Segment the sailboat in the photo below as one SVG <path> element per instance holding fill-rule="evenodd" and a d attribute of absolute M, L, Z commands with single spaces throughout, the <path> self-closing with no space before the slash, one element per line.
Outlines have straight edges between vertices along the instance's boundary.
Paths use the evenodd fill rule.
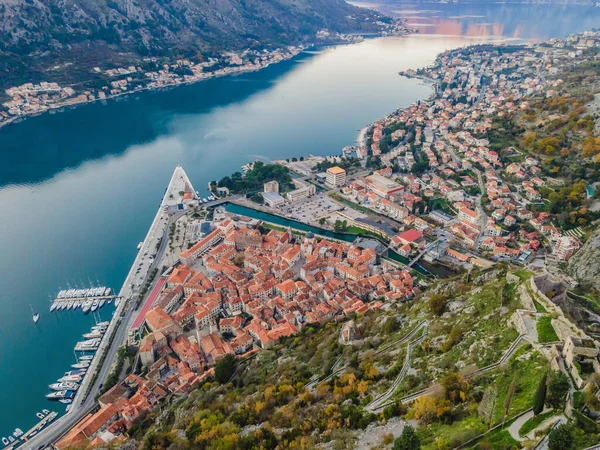
<path fill-rule="evenodd" d="M 30 303 L 30 307 L 33 317 L 33 322 L 36 323 L 38 322 L 40 317 L 39 313 L 35 312 L 34 312 L 33 308 Z"/>

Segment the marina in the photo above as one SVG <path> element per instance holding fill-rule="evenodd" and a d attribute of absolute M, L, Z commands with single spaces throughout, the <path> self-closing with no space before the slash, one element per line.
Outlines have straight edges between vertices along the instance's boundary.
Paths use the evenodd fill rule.
<path fill-rule="evenodd" d="M 24 432 L 19 428 L 15 429 L 11 436 L 1 438 L 2 443 L 7 450 L 16 448 L 26 442 L 31 438 L 35 436 L 58 416 L 57 412 L 45 409 L 40 412 L 36 413 L 37 418 L 40 419 L 39 422 L 26 432 Z"/>
<path fill-rule="evenodd" d="M 99 287 L 67 289 L 68 290 L 60 290 L 50 307 L 50 312 L 61 310 L 73 310 L 81 308 L 84 313 L 93 312 L 102 307 L 106 304 L 110 304 L 117 296 L 113 294 L 112 289 L 107 287 L 99 286 Z"/>

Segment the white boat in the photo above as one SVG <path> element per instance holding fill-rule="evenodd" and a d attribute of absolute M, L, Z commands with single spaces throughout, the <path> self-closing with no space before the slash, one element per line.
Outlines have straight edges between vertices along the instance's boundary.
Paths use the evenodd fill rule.
<path fill-rule="evenodd" d="M 92 301 L 87 301 L 83 303 L 82 309 L 84 313 L 85 313 L 89 312 L 92 305 Z"/>
<path fill-rule="evenodd" d="M 50 385 L 49 386 L 50 389 L 57 391 L 66 390 L 70 390 L 74 391 L 78 389 L 79 389 L 79 385 L 77 383 L 73 382 L 62 382 L 58 383 L 54 383 Z"/>
<path fill-rule="evenodd" d="M 39 313 L 35 312 L 34 311 L 32 306 L 30 304 L 30 308 L 33 316 L 33 322 L 36 323 L 39 321 L 40 317 Z"/>
<path fill-rule="evenodd" d="M 17 438 L 23 435 L 23 431 L 19 428 L 16 428 L 14 432 L 13 431 L 13 436 Z"/>
<path fill-rule="evenodd" d="M 209 202 L 208 201 L 206 198 L 202 198 L 202 202 L 205 203 Z"/>
<path fill-rule="evenodd" d="M 71 404 L 73 400 L 69 398 L 62 398 L 58 400 L 61 403 L 69 405 Z M 68 406 L 66 410 L 68 413 L 69 408 Z"/>
<path fill-rule="evenodd" d="M 116 298 L 115 301 L 115 307 L 118 307 L 120 303 L 121 299 L 120 298 Z"/>
<path fill-rule="evenodd" d="M 81 361 L 90 361 L 95 357 L 92 355 L 82 355 L 84 356 L 80 356 L 79 359 Z"/>
<path fill-rule="evenodd" d="M 97 310 L 98 306 L 99 305 L 98 300 L 94 300 L 91 306 L 91 312 L 93 312 Z"/>
<path fill-rule="evenodd" d="M 50 308 L 50 312 L 52 312 L 56 309 L 58 305 L 57 305 L 56 301 L 54 302 L 53 302 Z"/>
<path fill-rule="evenodd" d="M 82 379 L 83 378 L 79 375 L 71 375 L 67 376 L 64 376 L 59 379 L 58 382 L 65 383 L 69 382 L 73 382 L 77 383 L 81 381 Z"/>
<path fill-rule="evenodd" d="M 43 409 L 42 412 L 43 413 L 46 415 L 50 414 L 50 411 L 46 409 Z"/>
<path fill-rule="evenodd" d="M 142 248 L 143 244 L 143 242 L 139 242 L 138 246 L 137 247 L 138 251 L 139 250 Z"/>
<path fill-rule="evenodd" d="M 37 412 L 36 415 L 39 419 L 43 419 L 44 418 L 44 414 L 39 412 Z"/>
<path fill-rule="evenodd" d="M 47 398 L 51 400 L 59 400 L 59 399 L 72 397 L 73 393 L 72 392 L 67 390 L 62 390 L 64 391 L 57 391 L 46 395 L 46 399 Z"/>
<path fill-rule="evenodd" d="M 105 293 L 104 291 L 104 296 L 106 296 L 110 295 L 111 291 L 111 288 L 106 288 Z"/>
<path fill-rule="evenodd" d="M 70 301 L 67 305 L 66 309 L 69 310 L 72 308 L 75 302 L 74 301 Z"/>
<path fill-rule="evenodd" d="M 109 326 L 110 324 L 110 322 L 109 321 L 105 321 L 103 322 L 97 323 L 96 327 L 103 327 L 105 328 Z"/>
<path fill-rule="evenodd" d="M 8 446 L 9 444 L 9 440 L 7 438 L 3 437 L 2 436 L 2 441 L 3 445 Z"/>
<path fill-rule="evenodd" d="M 105 299 L 101 299 L 99 302 L 99 306 L 98 306 L 99 308 L 103 307 L 105 303 Z"/>
<path fill-rule="evenodd" d="M 84 361 L 72 365 L 71 367 L 75 369 L 86 369 L 89 367 L 90 363 L 89 361 Z"/>
<path fill-rule="evenodd" d="M 10 443 L 14 443 L 15 441 L 15 439 L 11 436 L 8 437 Z"/>
<path fill-rule="evenodd" d="M 91 339 L 98 338 L 102 337 L 102 333 L 98 331 L 99 332 L 94 332 L 88 333 L 81 335 L 86 339 Z"/>

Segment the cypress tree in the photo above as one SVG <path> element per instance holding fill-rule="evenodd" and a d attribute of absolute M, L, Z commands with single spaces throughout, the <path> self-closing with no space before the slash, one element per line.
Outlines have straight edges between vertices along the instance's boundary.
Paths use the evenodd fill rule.
<path fill-rule="evenodd" d="M 543 411 L 546 398 L 547 386 L 547 376 L 545 372 L 540 380 L 539 384 L 535 393 L 533 404 L 533 411 L 534 415 L 538 415 Z"/>

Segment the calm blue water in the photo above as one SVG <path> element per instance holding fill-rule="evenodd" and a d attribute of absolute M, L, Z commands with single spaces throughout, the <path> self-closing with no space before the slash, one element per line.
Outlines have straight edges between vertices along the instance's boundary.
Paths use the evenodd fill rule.
<path fill-rule="evenodd" d="M 488 6 L 479 12 L 489 22 L 497 21 L 498 34 L 473 35 L 467 25 L 437 34 L 370 40 L 355 46 L 344 46 L 308 53 L 257 73 L 203 82 L 166 91 L 141 93 L 126 99 L 88 105 L 59 114 L 38 116 L 0 130 L 0 387 L 0 436 L 7 436 L 16 426 L 25 430 L 36 422 L 35 412 L 48 407 L 59 408 L 45 400 L 46 386 L 62 375 L 74 361 L 72 348 L 93 321 L 79 312 L 48 312 L 48 296 L 67 283 L 86 283 L 89 277 L 118 290 L 134 258 L 137 243 L 143 239 L 176 164 L 182 164 L 199 191 L 204 192 L 207 183 L 239 169 L 241 165 L 258 157 L 281 158 L 310 154 L 338 154 L 343 146 L 354 143 L 358 129 L 388 112 L 429 95 L 430 89 L 415 80 L 402 79 L 396 72 L 431 63 L 439 51 L 475 42 L 483 42 L 515 35 L 513 23 L 522 20 L 518 7 L 513 15 L 503 7 L 497 16 Z M 574 8 L 578 13 L 567 17 L 556 7 L 546 5 L 542 8 L 555 11 L 543 25 L 536 23 L 536 35 L 525 32 L 517 36 L 526 39 L 546 38 L 581 29 L 591 19 L 588 10 Z M 446 21 L 465 25 L 476 19 L 448 17 L 464 14 L 462 7 L 444 6 Z M 42 314 L 38 325 L 32 323 L 29 303 Z M 530 23 L 524 20 L 522 29 L 529 30 Z M 103 319 L 107 319 L 111 311 L 104 310 Z"/>

